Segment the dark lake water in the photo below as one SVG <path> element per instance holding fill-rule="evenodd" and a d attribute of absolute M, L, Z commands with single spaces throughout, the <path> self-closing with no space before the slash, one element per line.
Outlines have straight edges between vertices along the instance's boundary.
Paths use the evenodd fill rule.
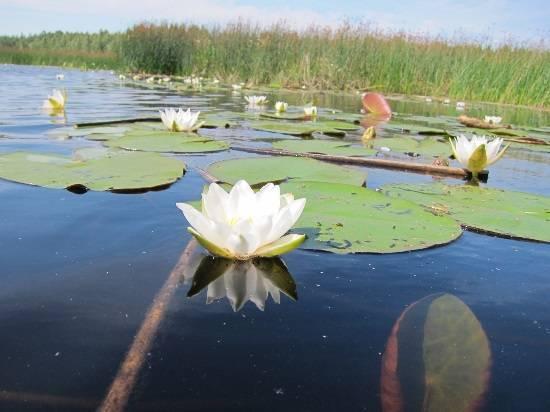
<path fill-rule="evenodd" d="M 473 332 L 487 337 L 491 363 L 483 375 L 487 389 L 476 404 L 479 411 L 550 411 L 550 245 L 510 240 L 467 232 L 447 246 L 414 252 L 385 255 L 337 255 L 298 250 L 282 257 L 295 286 L 296 301 L 271 286 L 262 291 L 237 278 L 240 273 L 228 273 L 189 298 L 193 272 L 182 274 L 130 394 L 127 410 L 170 411 L 380 411 L 386 394 L 381 390 L 382 362 L 392 329 L 406 308 L 429 295 L 444 293 L 458 297 L 479 322 L 478 329 L 462 331 L 465 345 Z M 243 157 L 243 153 L 231 152 L 204 156 L 181 156 L 190 167 L 185 177 L 165 190 L 136 194 L 91 192 L 81 195 L 0 180 L 0 411 L 52 411 L 95 410 L 100 406 L 150 306 L 190 240 L 186 223 L 174 203 L 198 199 L 205 182 L 195 168 L 228 157 Z M 199 110 L 243 110 L 243 96 L 220 92 L 176 94 L 169 91 L 125 86 L 112 73 L 66 70 L 63 83 L 54 78 L 59 69 L 0 65 L 0 153 L 19 150 L 68 153 L 78 147 L 95 145 L 86 139 L 54 140 L 45 135 L 60 121 L 41 112 L 42 99 L 55 87 L 67 87 L 69 94 L 66 123 L 153 114 L 162 106 L 181 106 Z M 550 154 L 510 154 L 492 168 L 489 186 L 550 195 Z M 415 399 L 424 397 L 424 373 L 412 348 L 421 345 L 425 318 L 410 315 L 399 336 L 399 380 L 405 411 L 426 410 Z M 550 125 L 548 113 L 508 107 L 476 106 L 468 111 L 474 115 L 497 111 L 513 123 L 536 126 Z M 472 367 L 473 359 L 467 356 L 449 363 L 455 378 L 447 379 L 441 396 L 448 411 L 461 410 L 450 395 L 465 377 L 460 373 Z M 402 113 L 457 116 L 456 107 L 407 101 L 392 101 L 393 110 Z M 389 182 L 430 182 L 431 176 L 370 169 L 367 186 L 374 188 Z M 358 95 L 316 95 L 318 105 L 357 113 L 361 107 Z M 301 104 L 311 96 L 294 93 L 269 96 L 272 101 L 282 96 L 292 104 Z M 236 136 L 235 129 L 207 131 L 222 136 L 251 140 L 253 133 Z"/>

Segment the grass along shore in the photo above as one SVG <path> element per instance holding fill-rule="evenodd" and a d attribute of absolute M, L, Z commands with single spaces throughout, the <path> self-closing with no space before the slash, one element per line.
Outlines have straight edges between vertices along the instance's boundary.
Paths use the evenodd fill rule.
<path fill-rule="evenodd" d="M 0 63 L 56 65 L 89 68 L 100 68 L 157 74 L 192 75 L 217 78 L 227 82 L 245 82 L 251 85 L 332 90 L 376 90 L 387 93 L 449 97 L 454 99 L 495 102 L 549 108 L 550 104 L 550 51 L 544 48 L 507 45 L 495 48 L 473 43 L 459 43 L 401 33 L 389 34 L 371 30 L 367 27 L 344 25 L 335 30 L 319 27 L 312 27 L 304 31 L 296 31 L 282 25 L 262 28 L 246 24 L 234 24 L 219 28 L 207 28 L 195 25 L 142 23 L 122 33 L 47 33 L 25 37 L 0 36 Z"/>

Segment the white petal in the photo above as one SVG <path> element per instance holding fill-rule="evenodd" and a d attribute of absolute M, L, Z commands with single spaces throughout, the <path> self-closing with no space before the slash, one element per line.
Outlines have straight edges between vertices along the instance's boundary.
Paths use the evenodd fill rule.
<path fill-rule="evenodd" d="M 217 223 L 209 219 L 193 207 L 185 203 L 177 203 L 176 206 L 181 210 L 191 226 L 202 236 L 219 247 L 227 249 L 231 252 L 235 252 L 231 249 L 231 245 L 227 240 L 231 238 L 230 235 L 231 231 L 227 226 L 221 223 Z"/>
<path fill-rule="evenodd" d="M 203 199 L 203 212 L 211 219 L 220 222 L 227 222 L 227 214 L 226 210 L 229 197 L 228 193 L 216 183 L 211 183 L 206 193 L 202 195 Z"/>
<path fill-rule="evenodd" d="M 307 199 L 303 198 L 294 201 L 287 206 L 281 209 L 273 221 L 273 226 L 271 231 L 265 242 L 270 243 L 275 241 L 284 235 L 296 222 L 299 218 L 305 206 L 306 200 Z"/>
<path fill-rule="evenodd" d="M 279 211 L 280 207 L 280 187 L 273 184 L 274 183 L 270 183 L 263 186 L 256 194 L 256 207 L 254 211 L 256 216 L 273 215 Z"/>
<path fill-rule="evenodd" d="M 251 216 L 256 205 L 256 198 L 254 192 L 245 180 L 240 180 L 234 185 L 229 194 L 229 199 L 227 209 L 227 216 L 230 218 L 240 219 L 241 218 L 247 218 Z"/>

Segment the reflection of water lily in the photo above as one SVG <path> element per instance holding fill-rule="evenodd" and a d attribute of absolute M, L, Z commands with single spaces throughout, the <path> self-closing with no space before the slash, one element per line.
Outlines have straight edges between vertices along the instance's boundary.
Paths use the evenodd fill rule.
<path fill-rule="evenodd" d="M 234 311 L 238 311 L 249 301 L 253 302 L 259 310 L 264 310 L 269 295 L 275 303 L 279 304 L 281 291 L 292 299 L 297 300 L 296 285 L 283 262 L 279 258 L 250 260 L 245 262 L 238 262 L 221 258 L 205 257 L 200 263 L 193 278 L 192 286 L 187 296 L 194 296 L 207 286 L 207 305 L 225 297 L 229 300 Z"/>
<path fill-rule="evenodd" d="M 268 101 L 266 96 L 259 96 L 253 95 L 251 96 L 246 96 L 244 97 L 247 102 L 248 106 L 248 107 L 253 108 L 259 107 L 264 105 L 268 103 Z"/>
<path fill-rule="evenodd" d="M 281 112 L 286 112 L 288 108 L 288 103 L 280 101 L 278 101 L 277 103 L 276 101 L 275 108 L 276 112 L 283 113 Z"/>
<path fill-rule="evenodd" d="M 484 119 L 485 122 L 491 124 L 496 125 L 501 123 L 502 119 L 502 117 L 498 116 L 485 116 Z"/>
<path fill-rule="evenodd" d="M 505 152 L 508 146 L 499 152 L 503 139 L 501 138 L 496 138 L 491 141 L 487 141 L 486 137 L 473 135 L 470 140 L 463 135 L 459 135 L 453 143 L 453 139 L 450 140 L 454 156 L 459 162 L 471 172 L 474 177 L 487 166 L 491 165 L 500 159 Z"/>
<path fill-rule="evenodd" d="M 302 213 L 306 202 L 304 198 L 295 200 L 292 194 L 281 195 L 279 186 L 270 183 L 264 186 L 255 194 L 246 181 L 242 180 L 235 184 L 229 193 L 213 182 L 202 196 L 202 213 L 186 203 L 177 203 L 192 227 L 188 228 L 191 234 L 196 237 L 200 244 L 215 255 L 228 258 L 243 260 L 258 256 L 271 257 L 285 253 L 299 246 L 305 239 L 305 235 L 289 234 L 285 235 L 296 222 Z"/>
<path fill-rule="evenodd" d="M 55 88 L 52 93 L 44 102 L 43 107 L 50 111 L 63 111 L 67 100 L 67 95 L 65 90 L 61 91 Z"/>
<path fill-rule="evenodd" d="M 305 107 L 304 108 L 304 112 L 305 116 L 312 117 L 316 117 L 317 115 L 317 107 L 315 106 L 307 106 Z"/>
<path fill-rule="evenodd" d="M 193 132 L 200 128 L 205 122 L 198 122 L 200 111 L 193 113 L 189 108 L 186 112 L 181 108 L 177 110 L 170 108 L 163 111 L 161 109 L 160 113 L 162 121 L 168 130 L 175 132 Z"/>

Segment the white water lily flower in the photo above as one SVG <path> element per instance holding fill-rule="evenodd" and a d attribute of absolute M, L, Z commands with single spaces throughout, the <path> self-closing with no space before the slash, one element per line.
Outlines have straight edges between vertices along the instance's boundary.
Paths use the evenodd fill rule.
<path fill-rule="evenodd" d="M 287 252 L 299 246 L 305 239 L 305 235 L 291 234 L 286 234 L 296 222 L 302 213 L 306 202 L 304 198 L 295 200 L 292 194 L 280 195 L 280 187 L 271 183 L 265 185 L 256 194 L 245 180 L 241 180 L 236 183 L 229 193 L 215 183 L 211 184 L 206 192 L 202 196 L 202 213 L 187 203 L 176 203 L 177 207 L 181 209 L 191 226 L 188 230 L 197 239 L 199 243 L 214 255 L 234 259 L 244 260 L 254 257 L 273 257 Z"/>
<path fill-rule="evenodd" d="M 285 112 L 287 111 L 288 107 L 288 103 L 280 101 L 277 101 L 275 105 L 275 110 L 280 113 Z"/>
<path fill-rule="evenodd" d="M 304 114 L 307 116 L 312 117 L 316 117 L 317 115 L 317 107 L 315 106 L 307 106 L 305 107 L 304 108 Z"/>
<path fill-rule="evenodd" d="M 64 74 L 60 73 L 62 74 L 57 74 L 56 77 L 57 80 L 64 80 L 64 76 L 65 78 Z"/>
<path fill-rule="evenodd" d="M 253 95 L 251 96 L 246 96 L 244 97 L 248 104 L 248 107 L 253 108 L 259 107 L 264 105 L 268 103 L 267 97 L 262 95 L 263 96 L 259 96 Z"/>
<path fill-rule="evenodd" d="M 259 310 L 263 311 L 267 300 L 270 296 L 275 303 L 280 304 L 280 292 L 287 293 L 274 284 L 266 273 L 252 261 L 234 262 L 223 274 L 208 285 L 206 303 L 210 304 L 217 300 L 222 299 L 226 297 L 229 301 L 233 310 L 237 312 L 249 301 L 253 302 Z"/>
<path fill-rule="evenodd" d="M 444 104 L 450 104 L 450 99 L 449 98 L 445 98 L 443 101 Z"/>
<path fill-rule="evenodd" d="M 509 146 L 509 144 L 499 152 L 503 139 L 501 138 L 496 138 L 489 142 L 485 136 L 479 136 L 473 135 L 469 141 L 465 135 L 459 135 L 454 141 L 450 139 L 452 150 L 455 157 L 461 164 L 471 172 L 474 177 L 486 167 L 498 161 L 503 155 Z"/>
<path fill-rule="evenodd" d="M 234 90 L 240 90 L 242 89 L 242 85 L 238 84 L 232 84 L 233 91 Z"/>
<path fill-rule="evenodd" d="M 200 128 L 205 122 L 198 122 L 200 111 L 193 113 L 189 108 L 186 112 L 181 108 L 177 110 L 171 108 L 159 111 L 162 121 L 168 130 L 175 132 L 193 132 Z"/>
<path fill-rule="evenodd" d="M 119 80 L 125 80 L 126 78 L 127 77 L 123 74 L 119 74 Z"/>
<path fill-rule="evenodd" d="M 502 117 L 498 116 L 485 116 L 484 119 L 485 122 L 491 124 L 496 125 L 501 123 L 502 119 Z"/>
<path fill-rule="evenodd" d="M 52 92 L 44 102 L 43 107 L 48 110 L 60 111 L 64 109 L 67 99 L 67 94 L 65 90 L 61 91 L 55 88 Z"/>
<path fill-rule="evenodd" d="M 429 103 L 432 102 L 432 98 L 431 97 L 427 97 L 426 96 L 425 101 Z"/>
<path fill-rule="evenodd" d="M 461 101 L 458 101 L 456 104 L 456 108 L 460 110 L 465 108 L 465 102 Z"/>

